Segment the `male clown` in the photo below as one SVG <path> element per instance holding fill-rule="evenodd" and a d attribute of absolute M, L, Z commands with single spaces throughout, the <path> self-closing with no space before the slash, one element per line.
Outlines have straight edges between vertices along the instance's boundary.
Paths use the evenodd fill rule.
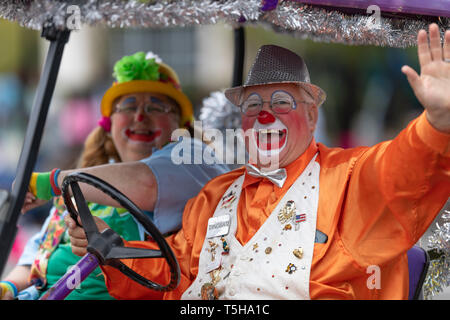
<path fill-rule="evenodd" d="M 328 148 L 313 140 L 319 108 L 326 96 L 320 88 L 310 83 L 308 71 L 302 58 L 286 49 L 274 46 L 263 46 L 258 53 L 244 86 L 229 89 L 225 93 L 228 99 L 241 108 L 243 131 L 252 130 L 247 148 L 258 151 L 251 164 L 211 180 L 185 207 L 182 229 L 167 239 L 179 262 L 182 274 L 179 286 L 173 291 L 163 293 L 144 288 L 111 267 L 102 267 L 110 295 L 125 299 L 392 299 L 406 299 L 408 295 L 408 266 L 406 253 L 424 233 L 450 196 L 450 30 L 446 31 L 442 48 L 437 24 L 429 27 L 429 40 L 425 29 L 418 33 L 418 53 L 421 69 L 420 75 L 406 65 L 402 68 L 416 96 L 425 109 L 422 115 L 413 121 L 394 139 L 374 146 L 350 149 Z M 161 283 L 169 283 L 169 268 L 162 259 L 140 260 L 122 261 L 146 278 Z M 86 240 L 83 231 L 67 216 L 73 252 L 81 255 L 85 253 Z M 147 248 L 157 248 L 153 242 L 133 242 L 125 245 Z M 97 222 L 101 230 L 108 226 Z"/>

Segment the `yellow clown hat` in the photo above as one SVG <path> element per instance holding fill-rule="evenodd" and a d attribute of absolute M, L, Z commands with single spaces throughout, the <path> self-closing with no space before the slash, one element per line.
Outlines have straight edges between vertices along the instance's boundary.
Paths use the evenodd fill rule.
<path fill-rule="evenodd" d="M 101 104 L 101 113 L 103 117 L 109 117 L 113 110 L 113 103 L 119 97 L 125 94 L 147 92 L 163 94 L 175 100 L 180 107 L 181 112 L 180 127 L 187 127 L 193 124 L 193 109 L 192 104 L 188 97 L 182 92 L 178 76 L 172 68 L 162 62 L 157 56 L 152 53 L 138 52 L 130 56 L 125 56 L 115 64 L 113 76 L 117 79 L 112 86 L 107 90 L 102 99 Z"/>

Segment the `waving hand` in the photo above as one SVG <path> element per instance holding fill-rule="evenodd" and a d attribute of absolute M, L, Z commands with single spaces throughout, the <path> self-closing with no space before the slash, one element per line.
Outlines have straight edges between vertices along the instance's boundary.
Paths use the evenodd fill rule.
<path fill-rule="evenodd" d="M 446 133 L 450 133 L 450 30 L 445 31 L 444 42 L 442 46 L 438 25 L 432 23 L 429 27 L 429 34 L 424 30 L 420 30 L 417 37 L 418 47 L 418 55 L 420 66 L 420 75 L 409 66 L 403 66 L 402 71 L 406 76 L 417 98 L 427 112 L 427 118 L 431 125 L 440 131 Z"/>

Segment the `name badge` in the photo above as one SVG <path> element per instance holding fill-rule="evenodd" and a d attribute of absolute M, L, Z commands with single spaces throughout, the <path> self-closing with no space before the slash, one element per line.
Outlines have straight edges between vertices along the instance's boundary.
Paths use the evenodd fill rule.
<path fill-rule="evenodd" d="M 231 218 L 230 215 L 220 215 L 222 216 L 213 217 L 208 220 L 208 226 L 207 233 L 206 237 L 209 238 L 226 235 L 228 234 L 231 222 Z"/>

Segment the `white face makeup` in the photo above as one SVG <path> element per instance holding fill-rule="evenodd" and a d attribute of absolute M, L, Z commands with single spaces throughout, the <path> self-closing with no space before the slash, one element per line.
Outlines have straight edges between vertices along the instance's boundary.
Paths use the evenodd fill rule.
<path fill-rule="evenodd" d="M 283 150 L 286 145 L 288 137 L 288 130 L 286 126 L 277 118 L 274 123 L 268 124 L 262 124 L 258 121 L 255 121 L 254 128 L 254 139 L 258 152 L 265 156 L 275 155 L 279 153 Z"/>
<path fill-rule="evenodd" d="M 260 163 L 266 164 L 270 164 L 270 168 L 278 168 L 278 164 L 279 156 L 283 149 L 286 147 L 288 139 L 288 129 L 277 117 L 274 122 L 269 124 L 261 124 L 257 119 L 255 122 L 253 127 L 248 135 L 249 139 L 249 154 L 252 162 L 257 163 L 256 159 L 258 159 Z"/>

